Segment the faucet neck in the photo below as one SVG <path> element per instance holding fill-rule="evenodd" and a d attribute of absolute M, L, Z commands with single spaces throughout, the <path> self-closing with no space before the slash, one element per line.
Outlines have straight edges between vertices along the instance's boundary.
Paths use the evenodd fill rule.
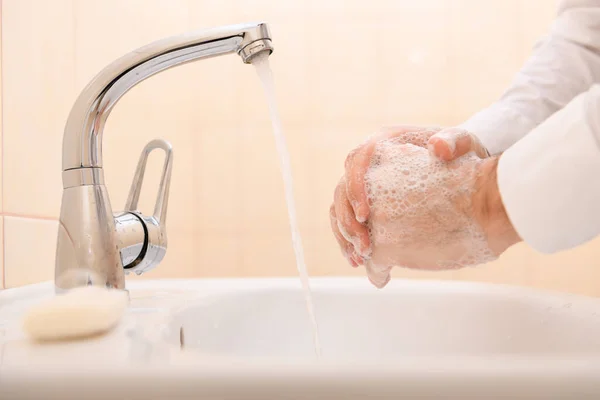
<path fill-rule="evenodd" d="M 202 59 L 235 52 L 239 53 L 244 62 L 249 62 L 255 54 L 267 50 L 272 51 L 270 35 L 267 27 L 264 23 L 236 25 L 186 34 L 158 41 L 138 49 L 116 60 L 101 71 L 84 89 L 76 101 L 70 113 L 66 124 L 63 141 L 63 171 L 84 168 L 102 168 L 102 137 L 105 124 L 112 109 L 121 97 L 134 86 L 153 75 L 178 65 Z"/>

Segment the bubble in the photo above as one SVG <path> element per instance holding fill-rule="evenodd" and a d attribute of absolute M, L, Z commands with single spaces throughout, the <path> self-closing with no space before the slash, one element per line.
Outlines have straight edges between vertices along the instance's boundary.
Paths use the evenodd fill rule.
<path fill-rule="evenodd" d="M 375 218 L 369 219 L 369 231 L 373 245 L 373 254 L 370 262 L 376 267 L 402 266 L 412 259 L 425 258 L 432 269 L 457 268 L 482 264 L 497 258 L 489 248 L 485 235 L 476 221 L 463 211 L 470 208 L 470 200 L 473 189 L 474 169 L 472 165 L 479 159 L 472 154 L 450 163 L 446 163 L 430 158 L 426 145 L 430 134 L 425 131 L 419 131 L 396 138 L 379 142 L 374 148 L 373 159 L 382 161 L 378 163 L 372 162 L 365 178 L 368 199 Z"/>

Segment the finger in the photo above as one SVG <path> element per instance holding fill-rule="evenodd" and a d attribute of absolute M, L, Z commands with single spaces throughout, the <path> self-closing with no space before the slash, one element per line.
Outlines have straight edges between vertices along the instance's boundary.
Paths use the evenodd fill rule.
<path fill-rule="evenodd" d="M 345 162 L 346 194 L 358 222 L 363 224 L 369 218 L 369 209 L 368 198 L 365 185 L 365 177 L 369 168 L 372 154 L 375 147 L 375 142 L 371 142 L 350 153 Z"/>
<path fill-rule="evenodd" d="M 368 229 L 366 226 L 358 222 L 354 214 L 354 211 L 347 197 L 346 185 L 343 179 L 336 189 L 334 202 L 335 206 L 335 212 L 339 230 L 342 235 L 346 240 L 354 245 L 354 250 L 363 257 L 368 257 L 370 254 L 370 243 Z"/>
<path fill-rule="evenodd" d="M 336 239 L 344 256 L 349 257 L 353 250 L 353 245 L 345 239 L 341 232 L 340 232 L 336 214 L 335 211 L 335 207 L 333 203 L 330 208 L 330 220 L 331 228 Z"/>
<path fill-rule="evenodd" d="M 391 279 L 390 270 L 391 272 L 391 267 L 387 267 L 383 268 L 379 267 L 375 267 L 371 262 L 367 262 L 366 267 L 367 274 L 368 278 L 373 285 L 380 289 L 384 287 L 388 284 Z"/>
<path fill-rule="evenodd" d="M 397 138 L 406 144 L 411 144 L 421 147 L 427 147 L 427 141 L 434 133 L 439 131 L 441 128 L 427 128 L 416 126 L 404 125 L 402 126 L 383 127 L 378 133 L 371 136 L 361 145 L 350 153 L 346 159 L 345 165 L 348 197 L 355 214 L 357 221 L 363 223 L 369 218 L 369 208 L 367 195 L 364 181 L 376 143 L 383 140 Z"/>
<path fill-rule="evenodd" d="M 358 266 L 362 265 L 364 263 L 364 259 L 354 251 L 350 257 L 353 262 Z"/>
<path fill-rule="evenodd" d="M 450 128 L 441 131 L 432 136 L 428 142 L 428 148 L 432 156 L 443 161 L 452 161 L 472 151 L 481 158 L 485 158 L 489 156 L 488 152 L 476 136 L 463 129 L 457 128 Z"/>
<path fill-rule="evenodd" d="M 335 212 L 335 208 L 333 203 L 330 208 L 330 220 L 331 228 L 336 239 L 339 245 L 343 255 L 347 260 L 353 267 L 358 267 L 358 263 L 351 258 L 352 253 L 354 252 L 354 248 L 352 244 L 345 239 L 339 230 L 338 223 Z"/>

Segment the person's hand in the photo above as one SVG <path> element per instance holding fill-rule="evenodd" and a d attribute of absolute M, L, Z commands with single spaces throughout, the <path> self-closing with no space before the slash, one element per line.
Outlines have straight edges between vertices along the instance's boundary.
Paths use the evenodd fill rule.
<path fill-rule="evenodd" d="M 365 179 L 366 192 L 370 207 L 368 226 L 372 254 L 366 261 L 368 276 L 375 286 L 384 287 L 390 279 L 390 270 L 395 266 L 422 269 L 451 269 L 477 265 L 493 260 L 508 247 L 519 240 L 507 217 L 501 202 L 495 178 L 496 158 L 484 160 L 471 153 L 446 163 L 430 156 L 427 149 L 404 143 L 399 137 L 376 143 Z"/>
<path fill-rule="evenodd" d="M 345 174 L 340 181 L 335 191 L 334 202 L 330 208 L 330 215 L 331 227 L 343 254 L 354 267 L 363 264 L 365 259 L 369 258 L 371 251 L 369 235 L 366 224 L 370 211 L 365 187 L 364 178 L 371 162 L 371 157 L 376 143 L 382 140 L 397 138 L 404 143 L 422 147 L 428 147 L 430 152 L 433 156 L 445 161 L 450 161 L 470 152 L 474 152 L 481 157 L 488 156 L 487 152 L 477 139 L 463 130 L 452 128 L 443 130 L 439 128 L 427 128 L 412 126 L 401 126 L 384 129 L 378 134 L 371 137 L 364 143 L 351 152 L 348 156 L 345 163 Z"/>
<path fill-rule="evenodd" d="M 392 128 L 387 128 L 369 138 L 361 145 L 355 149 L 347 156 L 345 164 L 345 173 L 339 182 L 334 193 L 334 201 L 330 208 L 330 218 L 332 230 L 344 255 L 352 266 L 356 267 L 364 262 L 369 257 L 371 252 L 369 234 L 366 222 L 370 213 L 364 179 L 371 161 L 371 157 L 375 144 L 379 141 L 391 138 L 397 138 L 406 143 L 410 143 L 417 146 L 426 147 L 431 136 L 440 130 L 439 128 L 426 128 L 411 126 L 401 126 Z"/>

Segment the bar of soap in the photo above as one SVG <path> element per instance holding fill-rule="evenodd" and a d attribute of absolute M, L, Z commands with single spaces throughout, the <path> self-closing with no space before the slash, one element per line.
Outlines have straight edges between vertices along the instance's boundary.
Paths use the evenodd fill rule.
<path fill-rule="evenodd" d="M 76 288 L 35 305 L 24 315 L 23 330 L 35 341 L 51 341 L 76 339 L 103 334 L 114 328 L 120 320 L 129 302 L 128 293 L 122 290 L 111 289 L 95 286 L 87 286 Z"/>

